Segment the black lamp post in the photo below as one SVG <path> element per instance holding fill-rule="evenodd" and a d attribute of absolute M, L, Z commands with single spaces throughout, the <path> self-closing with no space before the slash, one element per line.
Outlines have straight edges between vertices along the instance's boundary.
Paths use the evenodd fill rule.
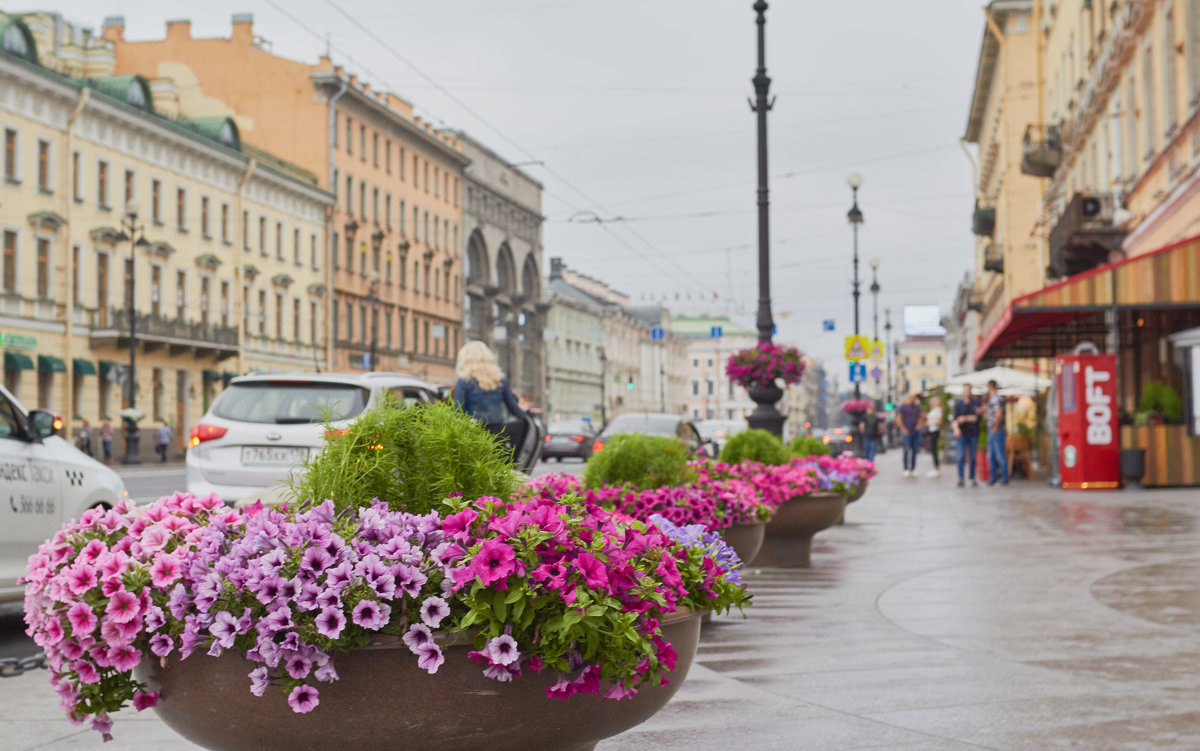
<path fill-rule="evenodd" d="M 886 344 L 887 362 L 887 402 L 892 403 L 893 391 L 892 386 L 893 382 L 892 377 L 892 340 L 891 335 L 892 325 L 890 321 L 890 307 L 885 307 L 885 329 L 887 340 Z"/>
<path fill-rule="evenodd" d="M 853 231 L 853 272 L 852 293 L 854 300 L 854 334 L 857 338 L 860 334 L 860 326 L 859 303 L 860 293 L 858 247 L 858 228 L 864 221 L 863 214 L 857 205 L 857 191 L 862 186 L 863 178 L 858 172 L 850 174 L 847 179 L 847 184 L 851 187 L 853 199 L 852 206 L 847 215 Z M 854 390 L 856 400 L 861 398 L 861 392 L 860 383 L 856 382 Z"/>
<path fill-rule="evenodd" d="M 138 224 L 138 204 L 132 201 L 127 204 L 125 213 L 120 222 L 121 231 L 114 237 L 115 243 L 130 242 L 130 255 L 127 284 L 128 288 L 127 305 L 127 313 L 130 330 L 129 343 L 129 371 L 127 375 L 128 391 L 128 405 L 131 410 L 136 408 L 136 352 L 137 344 L 136 331 L 135 274 L 137 249 L 150 247 L 144 236 L 145 225 Z M 135 420 L 124 419 L 125 441 L 125 453 L 122 459 L 122 464 L 141 464 L 140 447 L 140 430 Z"/>
<path fill-rule="evenodd" d="M 878 296 L 881 288 L 877 280 L 877 270 L 881 261 L 877 258 L 872 258 L 869 262 L 872 272 L 872 283 L 869 289 L 873 297 L 873 341 L 879 341 L 879 321 Z M 876 379 L 876 399 L 880 394 L 880 385 L 878 379 Z"/>
<path fill-rule="evenodd" d="M 368 291 L 365 299 L 371 307 L 372 322 L 368 371 L 375 371 L 376 367 L 378 323 L 378 309 L 380 302 L 378 295 L 378 287 L 380 279 L 379 271 L 372 269 L 368 275 Z"/>
<path fill-rule="evenodd" d="M 601 403 L 600 401 L 601 429 L 607 424 L 606 413 L 606 385 L 607 379 L 606 370 L 607 358 L 603 349 L 600 349 L 599 358 L 601 368 L 600 389 Z"/>
<path fill-rule="evenodd" d="M 757 69 L 753 81 L 756 96 L 751 108 L 757 115 L 757 155 L 758 181 L 757 196 L 758 218 L 758 268 L 759 296 L 756 323 L 760 343 L 771 344 L 774 328 L 770 295 L 769 206 L 767 115 L 774 103 L 768 96 L 770 80 L 766 73 L 765 56 L 765 13 L 769 5 L 763 0 L 757 0 L 753 6 L 757 16 Z M 750 427 L 767 430 L 781 437 L 785 416 L 779 412 L 775 405 L 783 396 L 783 391 L 773 384 L 767 387 L 752 387 L 746 390 L 757 406 L 747 418 Z"/>

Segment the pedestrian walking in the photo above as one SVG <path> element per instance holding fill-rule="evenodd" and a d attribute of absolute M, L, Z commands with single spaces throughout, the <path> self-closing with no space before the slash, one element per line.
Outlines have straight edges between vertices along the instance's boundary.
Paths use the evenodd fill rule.
<path fill-rule="evenodd" d="M 102 423 L 99 429 L 99 434 L 102 446 L 102 451 L 103 461 L 106 465 L 111 463 L 111 449 L 113 434 L 113 430 L 110 420 L 107 416 L 102 418 Z"/>
<path fill-rule="evenodd" d="M 930 408 L 926 415 L 926 438 L 933 461 L 933 469 L 928 473 L 928 477 L 940 477 L 939 442 L 944 416 L 941 397 L 933 396 L 930 400 Z"/>
<path fill-rule="evenodd" d="M 161 463 L 165 463 L 168 457 L 170 441 L 173 435 L 173 431 L 167 422 L 164 419 L 156 432 L 157 440 L 156 448 L 159 454 Z"/>
<path fill-rule="evenodd" d="M 76 445 L 79 450 L 88 456 L 92 456 L 91 439 L 91 429 L 88 421 L 83 418 L 76 440 Z"/>
<path fill-rule="evenodd" d="M 910 478 L 916 476 L 916 466 L 917 456 L 920 446 L 920 424 L 922 416 L 921 408 L 917 403 L 915 394 L 907 395 L 898 410 L 898 422 L 902 437 L 904 476 Z"/>
<path fill-rule="evenodd" d="M 515 455 L 519 442 L 510 425 L 510 419 L 523 420 L 526 415 L 499 366 L 496 356 L 483 342 L 473 341 L 463 346 L 457 356 L 456 367 L 457 380 L 451 394 L 452 402 L 460 406 L 469 415 L 483 424 L 490 432 L 503 438 Z"/>
<path fill-rule="evenodd" d="M 988 430 L 987 443 L 987 453 L 990 473 L 989 486 L 994 486 L 998 481 L 1002 485 L 1007 485 L 1009 481 L 1007 451 L 1006 406 L 1006 398 L 998 394 L 998 383 L 994 380 L 990 380 L 987 385 L 987 409 L 986 413 Z"/>
<path fill-rule="evenodd" d="M 874 461 L 875 459 L 880 428 L 879 417 L 873 406 L 866 409 L 858 427 L 863 440 L 863 457 L 869 461 Z"/>
<path fill-rule="evenodd" d="M 978 399 L 973 396 L 971 385 L 964 385 L 962 398 L 956 401 L 953 410 L 953 428 L 957 446 L 957 459 L 958 487 L 964 487 L 964 464 L 969 462 L 969 478 L 972 487 L 977 487 L 976 474 L 976 455 L 978 446 L 980 405 Z"/>

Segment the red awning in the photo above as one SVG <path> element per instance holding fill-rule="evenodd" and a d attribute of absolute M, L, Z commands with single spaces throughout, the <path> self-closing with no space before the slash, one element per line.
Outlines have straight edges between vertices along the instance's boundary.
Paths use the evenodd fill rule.
<path fill-rule="evenodd" d="M 987 359 L 1049 357 L 1069 351 L 1081 341 L 1090 340 L 1098 343 L 1109 331 L 1104 312 L 1112 310 L 1193 309 L 1200 308 L 1200 236 L 1155 251 L 1099 267 L 1015 299 L 980 341 L 974 357 L 976 362 Z"/>

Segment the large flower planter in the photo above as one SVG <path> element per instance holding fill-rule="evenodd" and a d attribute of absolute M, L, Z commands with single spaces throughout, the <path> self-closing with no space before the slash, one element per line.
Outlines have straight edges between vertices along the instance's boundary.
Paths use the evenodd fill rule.
<path fill-rule="evenodd" d="M 753 561 L 753 565 L 768 567 L 796 567 L 809 565 L 812 539 L 815 534 L 836 524 L 845 510 L 846 496 L 832 491 L 794 497 L 784 503 L 766 526 L 763 545 L 758 555 Z"/>
<path fill-rule="evenodd" d="M 734 549 L 740 560 L 747 564 L 756 557 L 763 544 L 766 526 L 765 521 L 751 524 L 735 524 L 719 531 L 727 544 Z"/>
<path fill-rule="evenodd" d="M 853 492 L 847 495 L 846 500 L 847 504 L 854 502 L 860 499 L 864 496 L 867 489 L 868 484 L 867 480 L 860 483 Z"/>
<path fill-rule="evenodd" d="M 698 644 L 701 615 L 684 612 L 665 617 L 662 630 L 679 656 L 666 686 L 647 681 L 629 701 L 580 694 L 567 699 L 549 699 L 544 692 L 558 676 L 528 672 L 510 683 L 500 683 L 482 676 L 482 667 L 467 657 L 470 645 L 444 646 L 445 662 L 433 676 L 416 667 L 416 658 L 395 637 L 381 637 L 374 644 L 334 658 L 339 681 L 318 684 L 320 704 L 308 714 L 294 714 L 280 689 L 271 686 L 260 699 L 249 693 L 251 664 L 231 651 L 215 659 L 198 652 L 187 660 L 169 659 L 165 667 L 150 656 L 137 668 L 139 678 L 161 693 L 156 710 L 167 725 L 191 742 L 214 751 L 262 751 L 438 749 L 442 751 L 526 751 L 530 749 L 590 751 L 597 742 L 642 723 L 667 703 L 686 677 Z"/>

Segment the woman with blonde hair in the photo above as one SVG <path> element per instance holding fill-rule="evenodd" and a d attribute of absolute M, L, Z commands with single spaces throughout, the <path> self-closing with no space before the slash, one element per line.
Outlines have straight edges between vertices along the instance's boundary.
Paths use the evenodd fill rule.
<path fill-rule="evenodd" d="M 496 356 L 482 341 L 471 341 L 464 345 L 458 353 L 456 365 L 457 381 L 452 392 L 452 400 L 469 415 L 484 424 L 493 433 L 502 434 L 509 420 L 506 416 L 505 409 L 514 417 L 523 419 L 525 415 L 498 364 Z"/>

